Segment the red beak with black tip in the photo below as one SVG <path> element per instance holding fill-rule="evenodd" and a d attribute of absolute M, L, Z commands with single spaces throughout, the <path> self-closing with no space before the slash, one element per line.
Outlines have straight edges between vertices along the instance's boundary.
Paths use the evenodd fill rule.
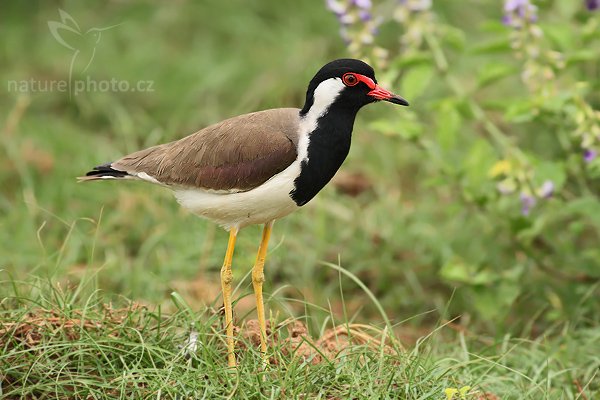
<path fill-rule="evenodd" d="M 383 88 L 376 84 L 374 88 L 366 94 L 378 100 L 386 101 L 404 106 L 409 106 L 409 102 L 400 96 L 393 93 Z"/>
<path fill-rule="evenodd" d="M 349 73 L 345 75 L 352 75 L 357 78 L 356 85 L 359 81 L 365 83 L 370 90 L 367 95 L 372 97 L 377 100 L 381 100 L 386 101 L 404 106 L 409 106 L 408 101 L 398 95 L 394 94 L 378 85 L 374 80 L 362 74 Z"/>

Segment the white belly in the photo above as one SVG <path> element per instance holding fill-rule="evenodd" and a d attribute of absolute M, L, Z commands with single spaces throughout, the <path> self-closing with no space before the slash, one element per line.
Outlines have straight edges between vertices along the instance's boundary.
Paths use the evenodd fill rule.
<path fill-rule="evenodd" d="M 198 189 L 172 189 L 180 205 L 197 215 L 210 220 L 222 226 L 228 230 L 234 227 L 242 228 L 248 225 L 265 223 L 285 216 L 299 208 L 289 196 L 294 187 L 294 180 L 300 172 L 300 162 L 297 160 L 287 168 L 258 187 L 249 191 L 229 193 Z"/>

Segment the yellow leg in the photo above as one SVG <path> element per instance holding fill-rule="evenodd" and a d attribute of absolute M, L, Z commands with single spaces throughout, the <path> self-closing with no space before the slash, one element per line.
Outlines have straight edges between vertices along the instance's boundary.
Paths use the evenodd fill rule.
<path fill-rule="evenodd" d="M 225 313 L 226 339 L 228 355 L 228 365 L 235 368 L 236 364 L 234 349 L 233 324 L 232 297 L 232 282 L 233 278 L 231 266 L 237 235 L 238 229 L 234 227 L 230 231 L 228 245 L 223 265 L 221 271 L 221 281 L 223 298 Z"/>
<path fill-rule="evenodd" d="M 262 287 L 265 279 L 264 276 L 264 267 L 268 245 L 272 229 L 273 221 L 270 221 L 264 225 L 262 239 L 258 251 L 255 264 L 252 273 L 252 278 L 253 288 L 255 293 L 258 319 L 260 327 L 261 338 L 261 350 L 265 363 L 266 361 L 266 353 L 267 349 L 266 336 L 266 325 L 262 291 Z"/>

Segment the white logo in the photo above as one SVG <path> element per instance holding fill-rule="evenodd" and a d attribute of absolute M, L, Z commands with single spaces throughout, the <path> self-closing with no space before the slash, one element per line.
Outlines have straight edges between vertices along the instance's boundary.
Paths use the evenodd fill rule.
<path fill-rule="evenodd" d="M 48 26 L 51 33 L 56 40 L 64 47 L 73 51 L 69 69 L 69 86 L 71 86 L 73 72 L 75 67 L 81 68 L 81 73 L 86 72 L 94 58 L 98 44 L 100 43 L 102 32 L 118 26 L 119 24 L 101 28 L 91 28 L 83 32 L 73 17 L 63 10 L 59 8 L 59 14 L 62 21 L 48 21 Z"/>
<path fill-rule="evenodd" d="M 64 47 L 72 52 L 69 68 L 68 80 L 39 80 L 32 78 L 24 80 L 8 80 L 8 92 L 34 93 L 39 92 L 69 92 L 69 98 L 80 93 L 87 92 L 153 92 L 154 80 L 140 80 L 133 82 L 125 80 L 119 80 L 115 78 L 99 80 L 94 79 L 87 74 L 81 79 L 73 80 L 73 73 L 85 74 L 93 61 L 102 37 L 102 32 L 122 24 L 118 24 L 100 28 L 94 27 L 83 31 L 73 17 L 63 10 L 59 8 L 60 21 L 47 21 L 48 27 L 53 37 Z"/>

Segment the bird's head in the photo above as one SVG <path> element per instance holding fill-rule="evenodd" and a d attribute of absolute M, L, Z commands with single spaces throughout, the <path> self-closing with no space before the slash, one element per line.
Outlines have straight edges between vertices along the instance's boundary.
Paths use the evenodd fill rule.
<path fill-rule="evenodd" d="M 312 79 L 308 87 L 305 105 L 301 112 L 301 116 L 307 114 L 311 108 L 320 109 L 327 109 L 334 103 L 339 106 L 356 112 L 365 105 L 382 100 L 408 107 L 408 102 L 401 97 L 383 88 L 377 84 L 373 68 L 364 62 L 356 59 L 338 59 L 323 66 Z"/>

